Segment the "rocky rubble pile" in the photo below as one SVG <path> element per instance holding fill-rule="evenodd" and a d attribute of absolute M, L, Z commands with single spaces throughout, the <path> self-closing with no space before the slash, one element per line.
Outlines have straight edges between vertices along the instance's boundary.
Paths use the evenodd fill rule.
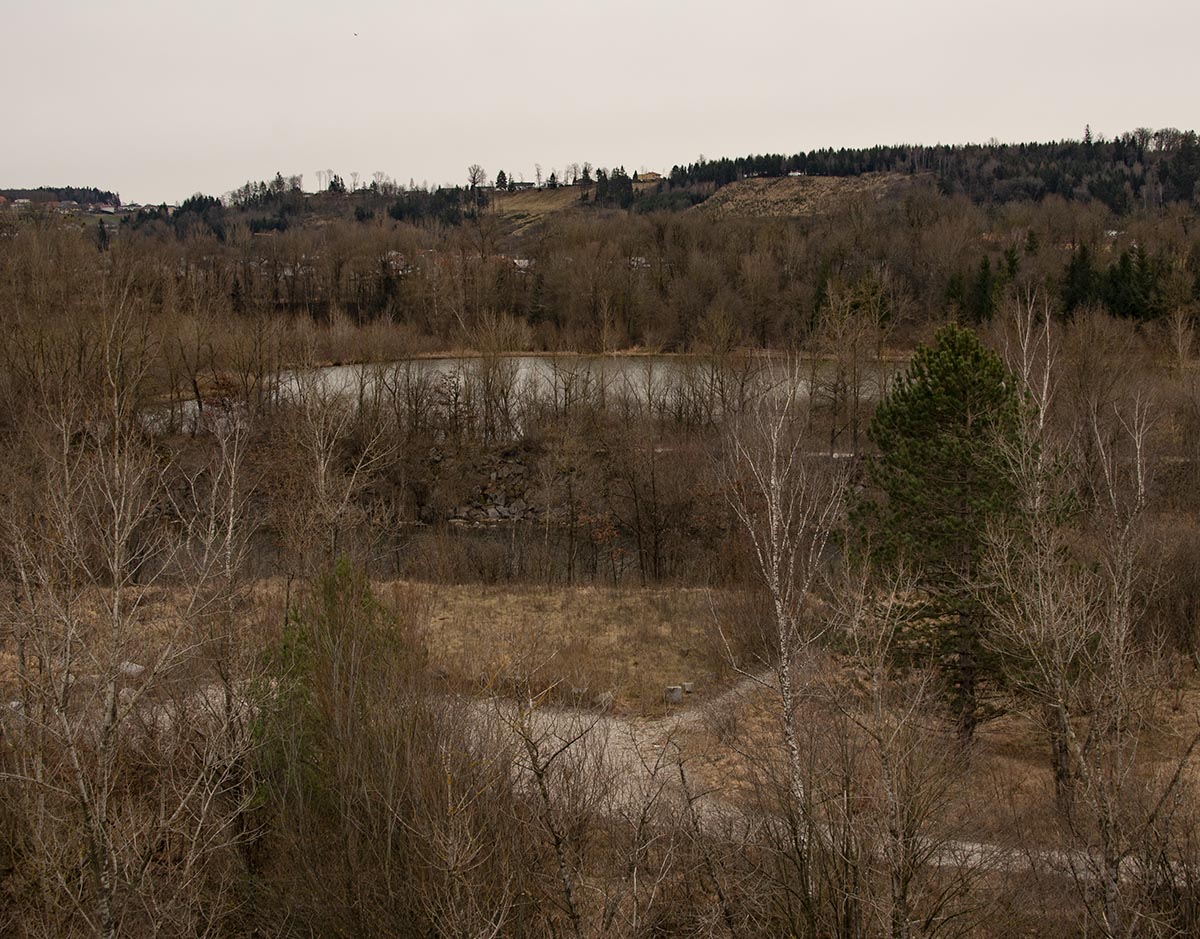
<path fill-rule="evenodd" d="M 503 521 L 530 520 L 540 516 L 540 510 L 532 504 L 533 485 L 529 466 L 518 457 L 509 455 L 497 458 L 480 467 L 480 477 L 488 480 L 476 488 L 473 499 L 468 503 L 457 507 L 451 518 L 451 523 L 464 524 L 478 524 Z"/>

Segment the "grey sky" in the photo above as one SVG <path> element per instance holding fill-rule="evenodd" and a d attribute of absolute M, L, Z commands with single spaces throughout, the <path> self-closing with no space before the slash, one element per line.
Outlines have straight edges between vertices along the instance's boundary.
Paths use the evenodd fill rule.
<path fill-rule="evenodd" d="M 402 181 L 461 181 L 470 162 L 532 179 L 536 162 L 548 170 L 574 162 L 663 170 L 694 158 L 878 143 L 1078 138 L 1089 121 L 1095 133 L 1115 133 L 1138 126 L 1200 126 L 1199 4 L 1188 0 L 1012 0 L 988 4 L 967 0 L 825 2 L 630 0 L 466 2 L 259 0 L 0 0 L 0 88 L 0 186 L 93 185 L 119 190 L 125 201 L 176 201 L 198 190 L 220 195 L 248 179 L 300 173 L 311 190 L 319 168 L 369 176 L 379 169 Z"/>

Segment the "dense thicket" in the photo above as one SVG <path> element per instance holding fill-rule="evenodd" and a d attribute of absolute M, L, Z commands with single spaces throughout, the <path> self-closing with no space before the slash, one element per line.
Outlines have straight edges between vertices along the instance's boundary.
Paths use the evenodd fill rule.
<path fill-rule="evenodd" d="M 1195 304 L 1200 296 L 1200 234 L 1193 211 L 1182 206 L 1116 216 L 1101 204 L 1052 197 L 983 209 L 961 196 L 946 196 L 920 178 L 878 201 L 846 198 L 822 214 L 796 219 L 713 218 L 704 213 L 566 210 L 523 228 L 475 204 L 468 190 L 405 191 L 386 196 L 368 191 L 308 197 L 287 190 L 240 210 L 197 195 L 172 214 L 146 209 L 119 233 L 122 256 L 139 259 L 136 288 L 150 304 L 170 309 L 178 292 L 202 293 L 210 309 L 278 311 L 325 320 L 342 313 L 358 323 L 380 321 L 399 324 L 437 346 L 460 345 L 475 326 L 492 314 L 504 314 L 529 326 L 531 348 L 597 351 L 636 346 L 681 351 L 697 347 L 719 332 L 735 345 L 778 346 L 806 340 L 841 286 L 872 284 L 886 304 L 888 324 L 904 333 L 949 316 L 971 323 L 988 322 L 1006 296 L 1037 286 L 1064 314 L 1093 306 L 1136 321 L 1155 320 Z M 83 260 L 92 266 L 106 263 L 98 253 Z"/>

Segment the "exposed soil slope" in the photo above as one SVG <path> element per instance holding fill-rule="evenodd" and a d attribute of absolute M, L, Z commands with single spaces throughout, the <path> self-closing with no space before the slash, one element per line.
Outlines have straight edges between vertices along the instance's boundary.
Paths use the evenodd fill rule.
<path fill-rule="evenodd" d="M 767 178 L 749 178 L 724 186 L 693 210 L 710 214 L 716 217 L 765 218 L 799 217 L 827 212 L 853 199 L 876 201 L 911 183 L 913 177 L 900 174 L 878 173 L 855 177 L 804 176 Z"/>

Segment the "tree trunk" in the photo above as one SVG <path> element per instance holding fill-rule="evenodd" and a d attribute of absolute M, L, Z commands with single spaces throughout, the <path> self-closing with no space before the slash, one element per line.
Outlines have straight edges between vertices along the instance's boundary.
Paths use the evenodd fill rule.
<path fill-rule="evenodd" d="M 955 692 L 958 714 L 958 734 L 963 743 L 971 744 L 978 722 L 978 710 L 977 691 L 978 669 L 973 641 L 973 630 L 969 614 L 960 614 L 957 659 L 955 668 L 956 672 L 956 683 Z"/>
<path fill-rule="evenodd" d="M 1074 795 L 1074 773 L 1071 766 L 1071 759 L 1066 730 L 1063 726 L 1061 711 L 1047 704 L 1044 715 L 1049 741 L 1050 759 L 1055 785 L 1055 799 L 1057 811 L 1064 818 L 1068 817 L 1073 807 Z"/>

